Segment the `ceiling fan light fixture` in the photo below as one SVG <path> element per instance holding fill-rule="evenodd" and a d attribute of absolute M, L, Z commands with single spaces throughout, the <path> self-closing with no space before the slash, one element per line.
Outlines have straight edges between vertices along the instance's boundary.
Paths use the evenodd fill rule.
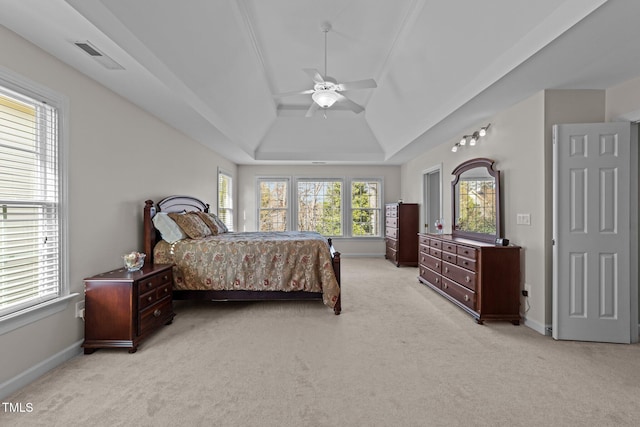
<path fill-rule="evenodd" d="M 313 101 L 317 103 L 320 107 L 325 108 L 330 108 L 338 99 L 338 95 L 334 91 L 328 90 L 318 90 L 312 94 Z"/>

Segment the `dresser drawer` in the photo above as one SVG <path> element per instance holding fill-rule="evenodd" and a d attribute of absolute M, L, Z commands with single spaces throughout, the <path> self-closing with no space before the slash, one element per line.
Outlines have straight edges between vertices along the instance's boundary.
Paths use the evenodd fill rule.
<path fill-rule="evenodd" d="M 439 273 L 441 272 L 442 262 L 440 259 L 433 257 L 429 255 L 421 254 L 420 257 L 420 264 L 423 266 L 430 268 L 430 269 Z"/>
<path fill-rule="evenodd" d="M 453 253 L 452 253 L 444 251 L 442 253 L 442 259 L 453 264 L 456 264 L 457 262 L 457 256 Z"/>
<path fill-rule="evenodd" d="M 430 240 L 427 236 L 421 235 L 419 235 L 419 244 L 422 245 L 429 246 L 430 242 Z"/>
<path fill-rule="evenodd" d="M 474 260 L 478 259 L 477 258 L 477 253 L 476 249 L 465 246 L 458 245 L 457 248 L 457 254 L 469 259 Z"/>
<path fill-rule="evenodd" d="M 435 257 L 437 258 L 441 258 L 442 256 L 442 251 L 438 249 L 431 247 L 429 253 L 430 255 Z"/>
<path fill-rule="evenodd" d="M 443 278 L 441 287 L 443 291 L 461 303 L 473 310 L 475 310 L 476 304 L 476 295 L 473 291 L 450 280 Z"/>
<path fill-rule="evenodd" d="M 476 261 L 472 259 L 468 259 L 458 255 L 456 264 L 466 269 L 473 271 L 473 272 L 477 272 L 477 266 Z"/>
<path fill-rule="evenodd" d="M 386 212 L 385 212 L 387 217 L 397 217 L 398 210 L 398 206 L 394 204 L 395 205 L 387 205 L 386 208 Z"/>
<path fill-rule="evenodd" d="M 172 275 L 171 271 L 167 271 L 160 274 L 157 274 L 146 279 L 141 280 L 138 285 L 139 287 L 138 292 L 141 294 L 145 293 L 164 284 L 170 284 L 172 281 Z"/>
<path fill-rule="evenodd" d="M 398 235 L 398 228 L 386 227 L 385 231 L 385 235 L 388 237 L 395 239 L 397 239 Z"/>
<path fill-rule="evenodd" d="M 389 238 L 387 238 L 385 239 L 386 243 L 386 247 L 395 250 L 397 250 L 397 240 Z"/>
<path fill-rule="evenodd" d="M 430 239 L 430 245 L 431 247 L 441 249 L 442 247 L 442 241 L 435 239 Z"/>
<path fill-rule="evenodd" d="M 476 274 L 473 272 L 460 267 L 456 265 L 444 262 L 443 265 L 442 274 L 446 277 L 472 290 L 476 290 Z"/>
<path fill-rule="evenodd" d="M 442 244 L 442 250 L 448 252 L 455 254 L 456 254 L 457 250 L 457 245 L 449 242 L 443 241 Z"/>
<path fill-rule="evenodd" d="M 438 288 L 441 288 L 442 279 L 440 275 L 425 267 L 421 265 L 419 268 L 420 272 L 420 277 L 428 282 L 432 285 Z"/>
<path fill-rule="evenodd" d="M 141 311 L 139 315 L 138 330 L 138 334 L 141 335 L 160 326 L 168 320 L 173 315 L 172 306 L 172 299 L 168 297 Z"/>
<path fill-rule="evenodd" d="M 385 221 L 386 228 L 387 227 L 392 227 L 396 228 L 398 225 L 398 218 L 396 217 L 387 217 Z"/>
<path fill-rule="evenodd" d="M 430 248 L 427 246 L 420 244 L 419 247 L 419 253 L 422 254 L 427 254 L 427 256 L 430 252 Z"/>
<path fill-rule="evenodd" d="M 397 262 L 397 251 L 387 246 L 386 249 L 386 258 L 394 262 Z"/>

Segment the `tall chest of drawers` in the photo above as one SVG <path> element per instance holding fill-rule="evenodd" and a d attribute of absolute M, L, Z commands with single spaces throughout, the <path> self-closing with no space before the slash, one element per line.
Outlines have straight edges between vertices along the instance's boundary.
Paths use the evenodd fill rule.
<path fill-rule="evenodd" d="M 385 236 L 386 250 L 385 257 L 398 266 L 403 265 L 418 266 L 418 259 L 417 234 L 419 230 L 419 204 L 395 203 L 385 205 Z"/>
<path fill-rule="evenodd" d="M 520 246 L 496 246 L 486 243 L 463 239 L 458 239 L 448 235 L 419 234 L 419 280 L 467 312 L 480 324 L 485 320 L 505 320 L 517 325 L 520 321 L 519 307 L 520 303 Z"/>
<path fill-rule="evenodd" d="M 174 317 L 172 291 L 172 264 L 145 265 L 140 271 L 129 272 L 124 268 L 107 272 L 85 279 L 85 339 L 83 344 L 84 354 L 90 354 L 99 348 L 128 348 L 130 353 L 135 353 L 140 341 L 165 324 L 170 324 Z"/>

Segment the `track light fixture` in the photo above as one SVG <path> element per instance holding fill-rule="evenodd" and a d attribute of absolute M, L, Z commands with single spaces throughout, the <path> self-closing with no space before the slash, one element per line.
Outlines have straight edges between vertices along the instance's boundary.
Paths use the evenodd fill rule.
<path fill-rule="evenodd" d="M 491 125 L 489 124 L 481 128 L 477 131 L 475 131 L 470 135 L 465 135 L 461 138 L 460 142 L 456 143 L 452 148 L 451 152 L 456 152 L 462 147 L 467 146 L 467 142 L 469 146 L 475 146 L 479 139 L 487 134 L 487 131 Z"/>

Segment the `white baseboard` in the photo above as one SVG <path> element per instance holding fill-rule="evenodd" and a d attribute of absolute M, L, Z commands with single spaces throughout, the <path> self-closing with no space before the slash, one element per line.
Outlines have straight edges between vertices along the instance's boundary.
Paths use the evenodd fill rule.
<path fill-rule="evenodd" d="M 4 383 L 0 384 L 0 399 L 3 399 L 14 393 L 24 387 L 49 371 L 76 356 L 82 353 L 81 345 L 84 340 L 80 340 L 65 349 L 32 367 Z"/>
<path fill-rule="evenodd" d="M 533 320 L 529 319 L 527 319 L 521 312 L 521 316 L 524 320 L 524 325 L 530 328 L 543 335 L 547 335 L 549 336 L 551 335 L 550 330 L 551 332 L 551 325 L 545 325 Z"/>
<path fill-rule="evenodd" d="M 361 258 L 384 258 L 385 254 L 384 253 L 380 254 L 364 253 L 344 253 L 340 252 L 342 258 L 356 257 Z"/>

